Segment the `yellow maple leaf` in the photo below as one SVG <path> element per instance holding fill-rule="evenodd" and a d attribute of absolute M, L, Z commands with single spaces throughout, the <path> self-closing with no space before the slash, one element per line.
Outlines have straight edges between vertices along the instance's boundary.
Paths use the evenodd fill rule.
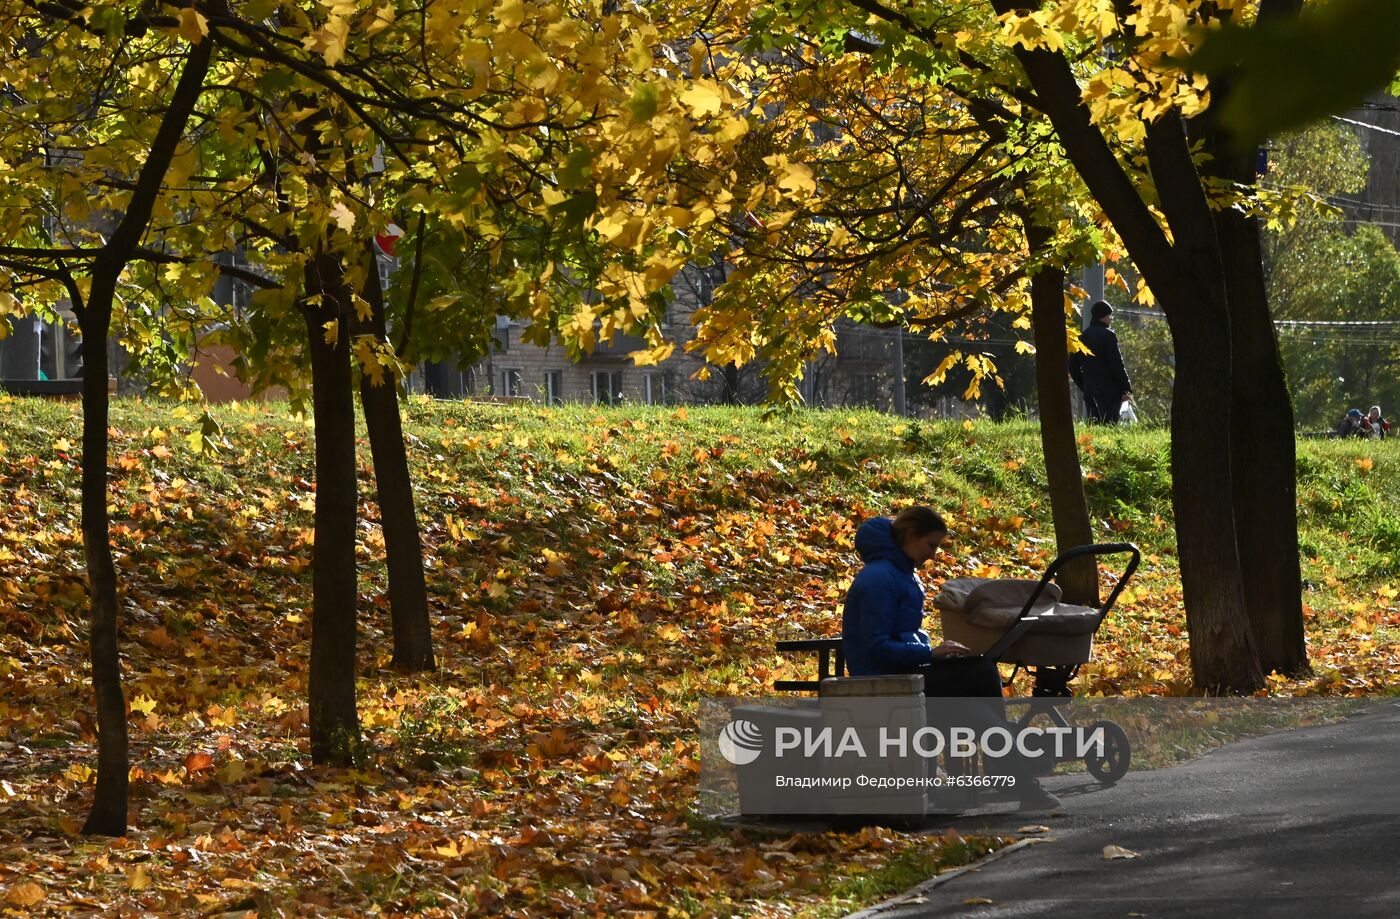
<path fill-rule="evenodd" d="M 136 891 L 144 890 L 150 886 L 152 882 L 148 872 L 144 865 L 137 865 L 134 870 L 127 876 L 127 885 L 129 889 Z"/>
<path fill-rule="evenodd" d="M 697 38 L 689 48 L 690 66 L 690 72 L 692 77 L 698 78 L 703 70 L 706 61 L 708 57 L 708 46 L 703 39 Z"/>
<path fill-rule="evenodd" d="M 816 183 L 811 168 L 803 164 L 787 163 L 780 176 L 777 183 L 779 188 L 793 194 L 813 194 L 816 190 Z"/>
<path fill-rule="evenodd" d="M 518 0 L 505 0 L 494 5 L 494 13 L 497 19 L 499 32 L 508 32 L 517 29 L 523 21 L 525 14 L 524 4 Z"/>
<path fill-rule="evenodd" d="M 362 322 L 367 322 L 373 317 L 373 307 L 368 301 L 357 295 L 353 295 L 352 302 L 357 318 Z"/>
<path fill-rule="evenodd" d="M 192 7 L 186 7 L 180 11 L 179 17 L 180 21 L 179 30 L 181 37 L 193 44 L 197 44 L 208 35 L 207 19 Z"/>
<path fill-rule="evenodd" d="M 747 119 L 742 116 L 737 116 L 726 121 L 713 136 L 718 143 L 729 144 L 738 140 L 748 132 L 749 127 Z"/>
<path fill-rule="evenodd" d="M 227 784 L 238 784 L 248 774 L 248 770 L 243 761 L 234 759 L 227 763 L 219 770 L 217 774 L 220 781 Z"/>
<path fill-rule="evenodd" d="M 680 101 L 688 107 L 696 117 L 703 118 L 709 116 L 719 115 L 722 111 L 725 99 L 724 91 L 718 84 L 708 80 L 698 80 L 691 88 L 681 93 L 679 97 Z"/>
<path fill-rule="evenodd" d="M 371 335 L 356 336 L 354 350 L 356 359 L 360 364 L 362 372 L 374 387 L 383 386 L 385 379 L 384 367 L 380 360 L 375 345 L 375 338 Z"/>
<path fill-rule="evenodd" d="M 364 30 L 366 37 L 373 37 L 396 21 L 396 8 L 391 4 L 385 4 L 368 16 L 369 21 Z"/>
<path fill-rule="evenodd" d="M 325 26 L 310 35 L 303 43 L 306 50 L 320 52 L 327 66 L 334 67 L 344 58 L 348 38 L 349 24 L 343 17 L 333 16 L 328 21 Z"/>
<path fill-rule="evenodd" d="M 353 229 L 356 221 L 355 215 L 343 201 L 337 201 L 330 210 L 329 215 L 336 224 L 342 229 L 348 232 Z"/>

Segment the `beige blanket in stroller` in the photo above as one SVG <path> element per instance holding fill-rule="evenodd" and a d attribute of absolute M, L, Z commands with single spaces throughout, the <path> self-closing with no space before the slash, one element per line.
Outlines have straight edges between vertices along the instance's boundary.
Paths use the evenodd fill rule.
<path fill-rule="evenodd" d="M 1035 591 L 1038 580 L 965 578 L 946 581 L 934 601 L 934 607 L 940 611 L 942 638 L 959 642 L 978 653 L 986 652 L 1013 626 Z M 1027 632 L 1009 646 L 999 660 L 1011 664 L 1054 666 L 1081 664 L 1090 660 L 1093 636 L 1102 618 L 1099 609 L 1063 603 L 1061 589 L 1053 583 L 1048 583 L 1027 615 L 1035 621 Z"/>

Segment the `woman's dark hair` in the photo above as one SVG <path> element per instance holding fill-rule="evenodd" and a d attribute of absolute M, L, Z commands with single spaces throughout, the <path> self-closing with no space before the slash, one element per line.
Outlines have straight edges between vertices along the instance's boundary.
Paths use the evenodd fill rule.
<path fill-rule="evenodd" d="M 948 528 L 943 518 L 929 507 L 915 505 L 900 511 L 893 521 L 891 531 L 896 544 L 902 546 L 911 538 L 920 538 L 934 532 L 947 532 Z"/>

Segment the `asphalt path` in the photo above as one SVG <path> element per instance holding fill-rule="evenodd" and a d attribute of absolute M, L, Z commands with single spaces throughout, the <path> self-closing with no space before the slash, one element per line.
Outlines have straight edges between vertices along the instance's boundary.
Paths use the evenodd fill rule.
<path fill-rule="evenodd" d="M 881 919 L 962 916 L 990 919 L 994 917 L 1241 917 L 1400 917 L 1400 703 L 1388 702 L 1334 725 L 1293 730 L 1223 746 L 1182 767 L 1131 773 L 1114 786 L 1098 786 L 1083 775 L 1055 776 L 1044 783 L 1064 801 L 1062 810 L 1048 815 L 1006 814 L 956 818 L 938 826 L 968 833 L 1022 832 L 1027 826 L 1044 825 L 1043 843 L 1025 846 L 973 869 L 931 882 L 874 913 Z M 1109 845 L 1135 856 L 1106 858 Z"/>

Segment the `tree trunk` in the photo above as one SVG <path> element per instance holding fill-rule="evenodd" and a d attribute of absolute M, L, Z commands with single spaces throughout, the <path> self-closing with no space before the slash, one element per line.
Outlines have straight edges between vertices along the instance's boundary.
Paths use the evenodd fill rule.
<path fill-rule="evenodd" d="M 1191 638 L 1191 656 L 1199 687 L 1211 692 L 1252 692 L 1264 684 L 1248 620 L 1234 511 L 1230 395 L 1235 372 L 1232 361 L 1233 332 L 1218 239 L 1200 176 L 1194 166 L 1184 125 L 1173 111 L 1148 126 L 1146 147 L 1153 178 L 1175 240 L 1170 250 L 1178 271 L 1172 279 L 1162 279 L 1159 297 L 1171 329 L 1176 360 L 1172 410 L 1172 472 L 1178 551 Z"/>
<path fill-rule="evenodd" d="M 81 505 L 85 557 L 91 597 L 89 643 L 98 730 L 97 782 L 92 805 L 82 833 L 115 836 L 124 835 L 127 827 L 129 770 L 128 731 L 119 657 L 118 604 L 115 566 L 111 550 L 107 501 L 108 424 L 109 410 L 107 342 L 115 283 L 120 267 L 113 272 L 99 261 L 90 298 L 81 315 L 84 358 L 82 392 L 83 415 Z"/>
<path fill-rule="evenodd" d="M 995 385 L 995 381 L 991 381 L 984 391 L 984 399 L 988 417 L 993 421 L 999 423 L 1006 420 L 1009 413 L 1009 401 L 1003 385 Z"/>
<path fill-rule="evenodd" d="M 1091 118 L 1066 58 L 1060 53 L 1020 48 L 1015 51 L 1070 160 L 1115 227 L 1167 315 L 1177 356 L 1172 415 L 1173 504 L 1194 675 L 1197 686 L 1210 692 L 1251 692 L 1263 685 L 1246 612 L 1233 509 L 1229 422 L 1229 320 L 1218 249 L 1208 211 L 1202 212 L 1204 193 L 1192 164 L 1179 120 L 1171 112 L 1149 128 L 1149 154 L 1162 205 L 1177 241 L 1169 243 Z M 992 0 L 999 13 L 1019 7 L 1014 0 Z"/>
<path fill-rule="evenodd" d="M 1036 356 L 1035 362 L 1041 438 L 1058 553 L 1093 542 L 1092 528 L 1078 456 L 1068 378 L 1067 341 L 1064 301 L 1065 273 L 1061 267 L 1046 264 L 1031 276 L 1032 319 Z M 1098 568 L 1095 559 L 1086 557 L 1072 561 L 1062 569 L 1057 581 L 1068 603 L 1097 607 L 1099 596 Z M 1028 215 L 1022 215 L 1031 256 L 1041 255 L 1050 242 L 1050 232 Z"/>
<path fill-rule="evenodd" d="M 357 752 L 360 736 L 355 690 L 357 613 L 356 540 L 357 496 L 353 384 L 350 359 L 350 319 L 353 309 L 339 258 L 318 248 L 305 267 L 305 289 L 308 299 L 319 296 L 319 302 L 303 304 L 311 356 L 315 437 L 316 492 L 314 522 L 312 634 L 309 697 L 312 762 L 349 766 Z M 339 321 L 334 341 L 327 342 L 326 322 Z"/>
<path fill-rule="evenodd" d="M 380 385 L 375 385 L 366 373 L 361 375 L 360 392 L 372 454 L 387 561 L 393 640 L 393 666 L 406 671 L 433 670 L 435 662 L 423 564 L 422 545 L 397 397 L 397 380 L 390 371 Z M 378 343 L 388 344 L 383 295 L 376 266 L 376 256 L 371 242 L 368 247 L 369 270 L 364 294 L 372 309 L 370 327 L 362 332 L 374 335 Z"/>
<path fill-rule="evenodd" d="M 1251 692 L 1264 685 L 1246 616 L 1240 562 L 1233 525 L 1231 478 L 1228 457 L 1230 434 L 1228 424 L 1218 417 L 1221 394 L 1192 380 L 1216 372 L 1229 358 L 1228 338 L 1193 332 L 1193 322 L 1170 319 L 1176 358 L 1171 427 L 1171 458 L 1177 545 L 1190 638 L 1191 659 L 1197 686 L 1209 692 Z"/>
<path fill-rule="evenodd" d="M 1250 537 L 1239 541 L 1246 606 L 1262 670 L 1297 675 L 1308 673 L 1298 541 L 1294 415 L 1268 302 L 1258 220 L 1232 207 L 1215 212 L 1229 306 L 1233 368 L 1231 402 L 1233 501 L 1238 531 Z M 1255 181 L 1253 153 L 1232 153 L 1209 112 L 1204 116 L 1206 147 L 1213 156 L 1206 169 L 1218 177 L 1250 187 Z"/>
<path fill-rule="evenodd" d="M 1235 372 L 1231 396 L 1234 505 L 1239 532 L 1252 534 L 1240 544 L 1246 602 L 1262 670 L 1297 675 L 1308 673 L 1297 528 L 1295 418 L 1269 307 L 1259 221 L 1234 208 L 1215 212 L 1229 302 Z M 1255 150 L 1236 150 L 1214 116 L 1231 91 L 1230 78 L 1215 78 L 1211 85 L 1213 106 L 1195 121 L 1211 157 L 1204 168 L 1213 176 L 1249 187 L 1256 186 Z M 1260 21 L 1297 15 L 1302 0 L 1263 0 L 1257 13 Z"/>
<path fill-rule="evenodd" d="M 740 371 L 737 364 L 732 363 L 724 365 L 721 369 L 722 390 L 721 397 L 721 403 L 727 405 L 736 405 L 740 404 L 739 384 L 740 380 Z"/>
<path fill-rule="evenodd" d="M 137 180 L 125 212 L 93 263 L 90 292 L 84 304 L 74 283 L 69 288 L 83 335 L 82 531 L 90 592 L 90 653 L 98 728 L 98 763 L 96 787 L 92 806 L 82 833 L 115 836 L 124 835 L 128 824 L 129 745 L 124 694 L 121 681 L 116 574 L 110 546 L 110 523 L 107 512 L 107 484 L 109 399 L 107 343 L 117 282 L 145 233 L 170 164 L 198 98 L 212 60 L 212 42 L 204 40 L 192 46 Z"/>

